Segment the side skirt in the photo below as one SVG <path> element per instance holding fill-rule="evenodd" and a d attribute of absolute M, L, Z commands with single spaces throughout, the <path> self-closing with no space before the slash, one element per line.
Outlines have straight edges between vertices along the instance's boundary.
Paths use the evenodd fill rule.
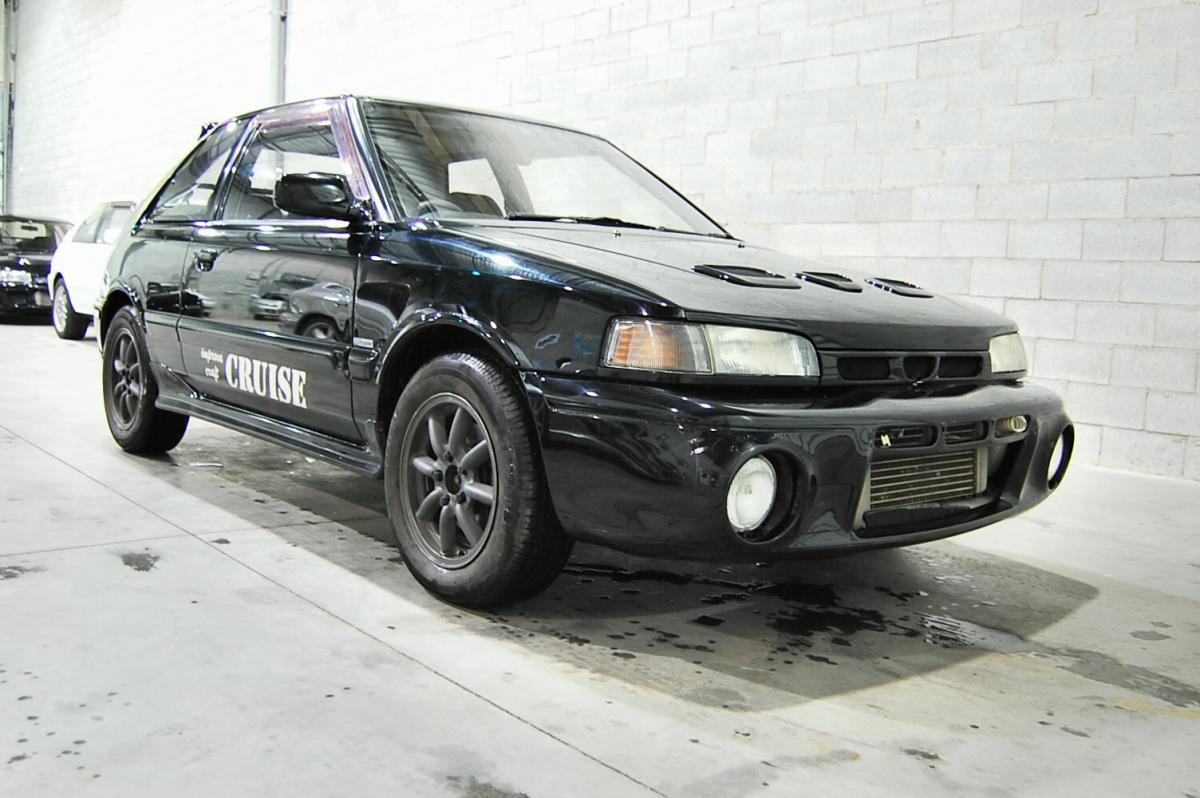
<path fill-rule="evenodd" d="M 363 444 L 356 444 L 309 430 L 295 425 L 253 413 L 216 401 L 195 396 L 164 395 L 160 392 L 155 405 L 163 410 L 196 417 L 323 460 L 374 478 L 382 478 L 383 472 L 382 452 Z"/>

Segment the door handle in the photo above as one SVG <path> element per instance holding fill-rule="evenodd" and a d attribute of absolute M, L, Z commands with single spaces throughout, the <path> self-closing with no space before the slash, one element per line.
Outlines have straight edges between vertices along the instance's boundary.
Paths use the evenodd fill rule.
<path fill-rule="evenodd" d="M 216 258 L 219 254 L 218 250 L 210 249 L 203 249 L 195 253 L 193 261 L 193 266 L 197 271 L 206 272 L 211 271 L 214 267 Z"/>

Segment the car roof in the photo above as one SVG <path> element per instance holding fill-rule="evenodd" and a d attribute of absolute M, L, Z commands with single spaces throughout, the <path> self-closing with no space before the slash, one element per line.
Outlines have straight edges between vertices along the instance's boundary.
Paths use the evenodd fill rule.
<path fill-rule="evenodd" d="M 345 94 L 339 95 L 314 97 L 263 107 L 236 115 L 212 126 L 217 127 L 230 122 L 245 119 L 272 110 L 302 105 L 321 100 L 331 101 L 349 99 L 399 105 L 437 111 L 447 111 L 495 118 L 549 127 L 598 138 L 604 138 L 591 132 L 542 120 L 494 111 L 419 101 L 370 95 Z"/>
<path fill-rule="evenodd" d="M 0 214 L 0 222 L 17 221 L 47 223 L 53 224 L 70 225 L 70 222 L 59 219 L 40 217 L 25 216 L 8 214 Z"/>

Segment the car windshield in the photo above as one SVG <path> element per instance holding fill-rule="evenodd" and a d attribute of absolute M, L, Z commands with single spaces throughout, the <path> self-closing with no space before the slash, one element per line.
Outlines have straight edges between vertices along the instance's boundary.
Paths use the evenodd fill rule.
<path fill-rule="evenodd" d="M 371 101 L 364 103 L 366 122 L 390 187 L 408 216 L 443 219 L 503 218 L 667 230 L 724 237 L 723 231 L 671 188 L 611 144 L 596 137 L 541 124 L 494 117 L 481 114 Z"/>
<path fill-rule="evenodd" d="M 66 228 L 64 224 L 40 220 L 12 217 L 2 217 L 0 221 L 0 249 L 18 252 L 52 254 L 56 249 L 59 242 L 65 234 Z"/>

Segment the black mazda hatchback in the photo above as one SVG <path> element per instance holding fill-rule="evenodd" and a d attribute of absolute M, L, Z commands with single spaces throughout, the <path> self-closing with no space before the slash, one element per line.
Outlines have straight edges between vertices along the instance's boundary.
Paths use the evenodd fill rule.
<path fill-rule="evenodd" d="M 1074 431 L 1055 393 L 1024 381 L 1027 359 L 1015 325 L 1002 316 L 896 279 L 807 262 L 740 241 L 648 170 L 602 138 L 552 125 L 492 114 L 358 97 L 337 97 L 271 107 L 214 126 L 137 212 L 111 258 L 98 317 L 107 421 L 118 444 L 130 452 L 163 452 L 177 445 L 193 415 L 385 480 L 386 500 L 397 543 L 412 574 L 432 592 L 462 605 L 487 606 L 533 595 L 555 578 L 576 539 L 652 556 L 757 562 L 918 543 L 971 530 L 1028 509 L 1059 485 L 1070 457 Z"/>

